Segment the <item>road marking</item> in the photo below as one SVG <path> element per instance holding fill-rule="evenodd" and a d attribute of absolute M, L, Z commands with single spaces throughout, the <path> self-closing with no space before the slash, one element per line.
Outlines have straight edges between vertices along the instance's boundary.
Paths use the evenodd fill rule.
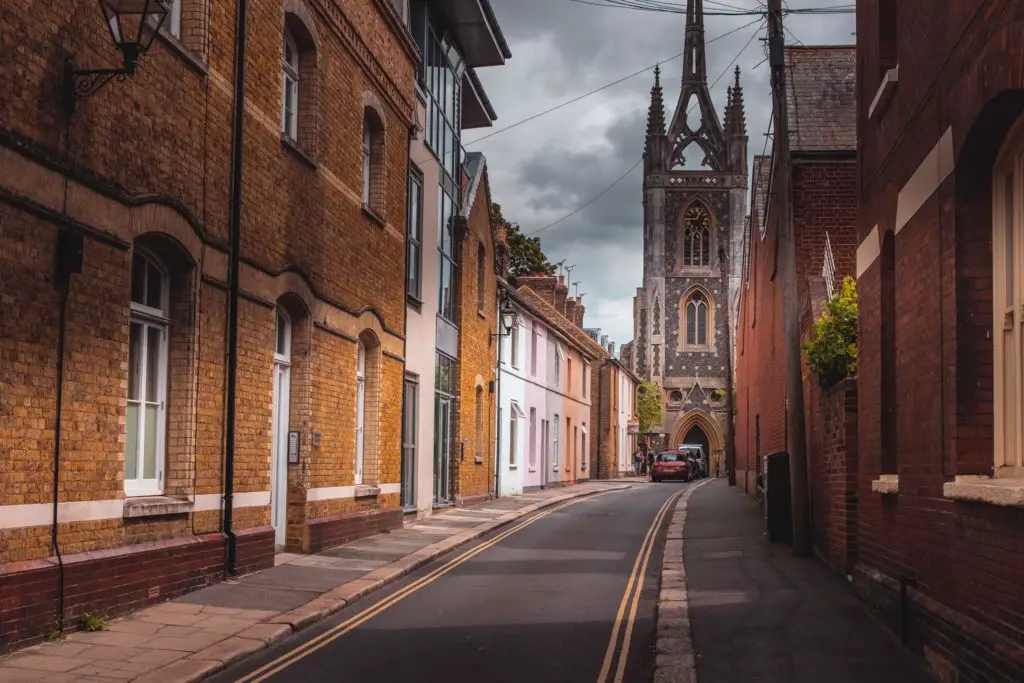
<path fill-rule="evenodd" d="M 611 672 L 615 651 L 626 610 L 634 593 L 634 584 L 637 584 L 638 571 L 640 579 L 633 603 L 626 630 L 624 647 L 620 654 L 616 680 L 621 682 L 621 677 L 627 655 L 631 632 L 633 628 L 639 595 L 643 584 L 643 573 L 646 569 L 657 532 L 669 509 L 683 493 L 683 489 L 666 500 L 657 513 L 644 538 L 630 574 L 616 617 L 600 673 L 597 679 L 598 683 L 606 683 Z"/>
<path fill-rule="evenodd" d="M 620 490 L 614 489 L 586 497 L 576 498 L 556 505 L 525 520 L 502 532 L 493 538 L 468 550 L 410 584 L 314 638 L 298 646 L 254 671 L 238 679 L 237 683 L 260 683 L 311 654 L 321 649 L 395 604 L 439 578 L 480 553 L 539 520 L 547 516 L 577 503 L 592 500 Z"/>

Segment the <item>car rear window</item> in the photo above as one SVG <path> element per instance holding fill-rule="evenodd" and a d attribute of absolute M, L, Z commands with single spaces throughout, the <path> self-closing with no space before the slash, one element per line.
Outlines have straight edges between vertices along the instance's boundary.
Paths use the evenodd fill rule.
<path fill-rule="evenodd" d="M 663 462 L 678 462 L 683 460 L 684 456 L 680 454 L 676 453 L 661 453 L 659 459 Z"/>

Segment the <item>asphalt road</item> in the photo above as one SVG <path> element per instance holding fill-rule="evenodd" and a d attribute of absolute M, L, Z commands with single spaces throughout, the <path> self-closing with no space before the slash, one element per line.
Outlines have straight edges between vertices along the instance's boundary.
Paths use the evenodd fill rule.
<path fill-rule="evenodd" d="M 687 484 L 636 484 L 630 489 L 581 499 L 561 507 L 538 512 L 420 570 L 383 591 L 369 595 L 324 622 L 222 672 L 213 681 L 279 681 L 377 683 L 441 682 L 446 683 L 595 683 L 649 683 L 652 674 L 656 600 L 664 536 L 672 510 L 653 528 L 660 509 Z M 628 657 L 620 665 L 620 651 L 628 634 Z M 655 531 L 649 544 L 644 541 L 652 527 Z"/>

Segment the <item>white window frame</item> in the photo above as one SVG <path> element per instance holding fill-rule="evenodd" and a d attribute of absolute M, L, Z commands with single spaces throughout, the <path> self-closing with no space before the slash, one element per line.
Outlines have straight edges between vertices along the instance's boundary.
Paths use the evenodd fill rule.
<path fill-rule="evenodd" d="M 589 363 L 584 361 L 582 365 L 582 381 L 581 385 L 582 393 L 582 398 L 587 400 L 588 396 L 588 385 L 589 367 Z"/>
<path fill-rule="evenodd" d="M 1018 124 L 1008 138 L 997 160 L 993 175 L 993 266 L 994 454 L 994 474 L 998 477 L 1024 479 L 1024 125 Z"/>
<path fill-rule="evenodd" d="M 510 332 L 510 360 L 511 366 L 515 369 L 520 369 L 520 346 L 519 341 L 520 327 L 517 323 Z"/>
<path fill-rule="evenodd" d="M 363 478 L 365 439 L 365 401 L 366 367 L 366 348 L 362 342 L 357 342 L 356 392 L 356 440 L 354 485 L 363 485 Z"/>
<path fill-rule="evenodd" d="M 181 36 L 181 13 L 183 0 L 166 0 L 168 12 L 166 19 L 166 23 L 167 31 L 175 38 L 180 40 Z"/>
<path fill-rule="evenodd" d="M 539 335 L 537 323 L 533 323 L 531 327 L 532 336 L 531 341 L 531 376 L 536 378 L 538 371 L 538 351 Z"/>
<path fill-rule="evenodd" d="M 509 465 L 510 469 L 514 469 L 518 467 L 519 459 L 519 449 L 521 441 L 519 437 L 519 423 L 526 416 L 516 401 L 510 401 L 509 436 Z"/>
<path fill-rule="evenodd" d="M 554 418 L 552 422 L 554 429 L 552 433 L 552 450 L 553 454 L 552 459 L 552 464 L 553 470 L 557 470 L 559 463 L 559 438 L 560 420 L 558 414 L 554 414 Z"/>
<path fill-rule="evenodd" d="M 166 457 L 167 397 L 169 350 L 169 300 L 170 276 L 157 258 L 135 246 L 133 257 L 138 256 L 154 268 L 160 278 L 161 294 L 160 308 L 156 308 L 132 300 L 130 329 L 138 324 L 142 329 L 141 357 L 138 385 L 138 395 L 145 397 L 149 384 L 147 356 L 148 358 L 149 330 L 154 329 L 160 332 L 160 347 L 157 353 L 156 401 L 150 401 L 128 398 L 126 412 L 134 403 L 139 410 L 136 451 L 136 478 L 128 479 L 126 465 L 124 471 L 124 494 L 129 497 L 159 495 L 163 494 Z M 147 433 L 144 408 L 147 403 L 156 403 L 155 433 L 154 478 L 144 478 L 144 446 Z M 133 372 L 131 343 L 129 334 L 129 373 Z M 126 429 L 125 456 L 127 461 L 129 447 Z M 148 288 L 148 279 L 143 287 Z M 148 290 L 144 289 L 143 298 Z"/>
<path fill-rule="evenodd" d="M 537 411 L 535 407 L 529 408 L 529 459 L 528 464 L 531 471 L 535 470 L 537 453 Z"/>
<path fill-rule="evenodd" d="M 369 122 L 364 115 L 362 146 L 362 153 L 363 157 L 362 162 L 362 201 L 365 206 L 370 206 L 371 192 L 372 162 L 372 152 L 373 134 L 370 128 Z"/>
<path fill-rule="evenodd" d="M 282 62 L 281 132 L 291 140 L 298 141 L 299 90 L 299 62 L 300 54 L 296 43 L 290 32 L 285 28 L 283 41 Z M 287 106 L 290 94 L 295 108 L 290 111 Z M 293 58 L 290 62 L 287 58 L 289 49 Z"/>
<path fill-rule="evenodd" d="M 560 344 L 556 343 L 555 346 L 554 382 L 554 387 L 559 390 L 561 386 L 561 365 L 565 357 L 565 355 Z"/>
<path fill-rule="evenodd" d="M 586 469 L 588 465 L 587 440 L 588 432 L 586 423 L 584 422 L 581 426 L 581 463 L 582 469 Z"/>

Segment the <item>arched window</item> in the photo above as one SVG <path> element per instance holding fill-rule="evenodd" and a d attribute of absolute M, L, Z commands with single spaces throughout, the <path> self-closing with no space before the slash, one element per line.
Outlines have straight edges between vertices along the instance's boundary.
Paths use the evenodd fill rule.
<path fill-rule="evenodd" d="M 384 129 L 383 122 L 376 111 L 370 107 L 365 107 L 364 111 L 362 145 L 362 199 L 364 206 L 378 216 L 382 218 L 384 207 Z"/>
<path fill-rule="evenodd" d="M 356 393 L 356 446 L 355 469 L 355 485 L 363 484 L 365 423 L 366 375 L 366 348 L 360 340 L 357 344 Z"/>
<path fill-rule="evenodd" d="M 477 297 L 478 311 L 483 314 L 485 310 L 486 294 L 486 252 L 483 243 L 479 243 L 477 257 Z"/>
<path fill-rule="evenodd" d="M 702 204 L 696 203 L 687 208 L 684 218 L 682 239 L 683 267 L 703 267 L 710 266 L 711 238 L 711 223 L 710 214 Z"/>
<path fill-rule="evenodd" d="M 282 62 L 282 99 L 281 126 L 282 134 L 294 141 L 298 141 L 298 124 L 299 90 L 300 77 L 299 72 L 299 49 L 290 31 L 286 28 L 284 34 L 284 40 Z"/>
<path fill-rule="evenodd" d="M 1024 190 L 1024 124 L 1019 124 L 1001 152 L 993 174 L 993 298 L 994 362 L 995 474 L 1004 476 L 1024 477 L 1024 374 L 1024 317 L 1021 305 L 1024 300 Z"/>
<path fill-rule="evenodd" d="M 316 148 L 315 142 L 317 125 L 318 69 L 317 39 L 310 18 L 298 8 L 299 15 L 289 12 L 285 14 L 281 65 L 282 81 L 281 110 L 281 131 L 282 139 L 297 148 L 308 157 L 315 154 Z"/>
<path fill-rule="evenodd" d="M 132 257 L 128 389 L 126 421 L 124 482 L 126 495 L 157 495 L 162 493 L 164 476 L 170 310 L 170 279 L 164 267 L 150 254 L 136 247 Z"/>
<path fill-rule="evenodd" d="M 684 333 L 684 347 L 711 348 L 713 339 L 713 303 L 702 290 L 696 289 L 683 299 L 682 312 L 685 323 L 683 332 Z"/>

